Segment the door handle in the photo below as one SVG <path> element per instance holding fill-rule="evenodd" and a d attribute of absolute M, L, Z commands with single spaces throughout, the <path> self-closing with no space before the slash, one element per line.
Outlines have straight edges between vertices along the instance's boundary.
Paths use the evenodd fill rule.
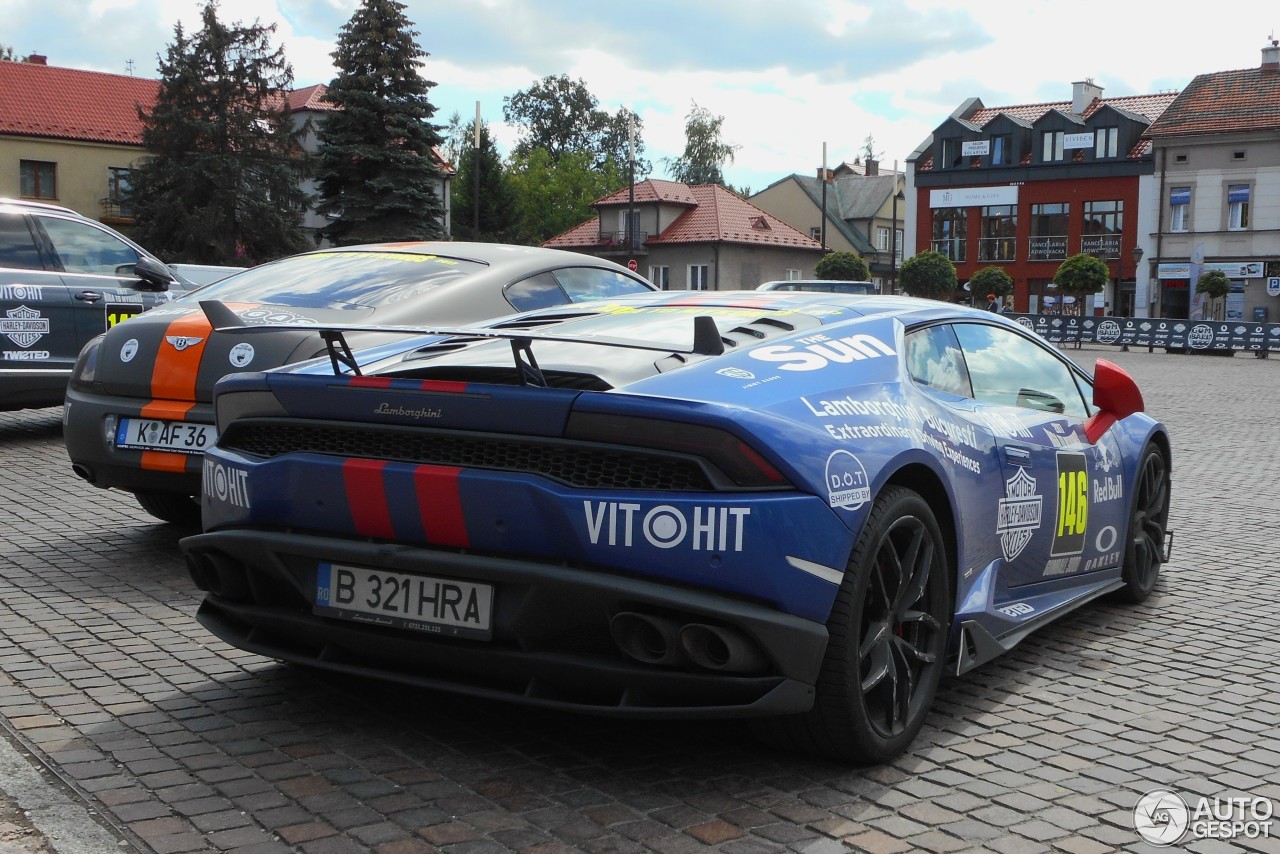
<path fill-rule="evenodd" d="M 93 303 L 101 299 L 103 297 L 100 293 L 92 291 L 82 291 L 75 294 L 75 298 L 81 301 Z"/>
<path fill-rule="evenodd" d="M 1001 454 L 1005 463 L 1012 465 L 1024 466 L 1031 464 L 1032 454 L 1030 448 L 1018 445 L 1006 445 L 1001 446 Z"/>

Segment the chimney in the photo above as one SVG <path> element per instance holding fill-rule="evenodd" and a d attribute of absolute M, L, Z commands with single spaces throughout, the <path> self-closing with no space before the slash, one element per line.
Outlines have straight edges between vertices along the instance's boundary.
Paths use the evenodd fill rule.
<path fill-rule="evenodd" d="M 878 167 L 878 161 L 870 158 L 868 158 L 865 165 L 865 176 L 876 176 L 879 174 Z"/>
<path fill-rule="evenodd" d="M 1273 71 L 1280 71 L 1280 40 L 1272 39 L 1270 44 L 1262 49 L 1261 69 Z"/>
<path fill-rule="evenodd" d="M 25 62 L 29 64 L 42 65 L 47 65 L 47 56 L 33 53 L 26 58 Z"/>
<path fill-rule="evenodd" d="M 1091 78 L 1087 78 L 1083 81 L 1073 82 L 1073 90 L 1071 111 L 1075 115 L 1082 115 L 1092 102 L 1102 96 L 1103 88 L 1095 83 Z"/>

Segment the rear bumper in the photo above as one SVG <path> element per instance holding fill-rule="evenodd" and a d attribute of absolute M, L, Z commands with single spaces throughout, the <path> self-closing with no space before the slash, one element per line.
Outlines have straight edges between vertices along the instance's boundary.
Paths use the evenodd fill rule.
<path fill-rule="evenodd" d="M 712 592 L 590 568 L 443 550 L 252 530 L 230 530 L 187 537 L 180 543 L 196 584 L 207 593 L 197 615 L 204 627 L 234 646 L 269 657 L 332 670 L 536 706 L 634 718 L 741 717 L 794 713 L 809 709 L 827 640 L 826 626 L 750 601 Z M 492 640 L 463 640 L 414 630 L 377 627 L 312 613 L 317 565 L 322 562 L 341 563 L 490 584 L 494 589 Z M 695 661 L 679 644 L 660 664 L 638 660 L 623 651 L 614 617 L 637 614 L 673 627 L 710 626 L 744 643 L 751 665 L 734 671 Z"/>
<path fill-rule="evenodd" d="M 139 418 L 146 417 L 214 424 L 212 405 L 195 403 L 181 418 L 144 412 L 144 405 L 156 406 L 155 402 L 88 394 L 81 390 L 68 387 L 64 407 L 64 439 L 73 470 L 83 479 L 96 486 L 130 491 L 164 492 L 193 496 L 200 495 L 203 454 L 181 454 L 116 448 L 108 436 L 112 426 L 121 418 Z"/>

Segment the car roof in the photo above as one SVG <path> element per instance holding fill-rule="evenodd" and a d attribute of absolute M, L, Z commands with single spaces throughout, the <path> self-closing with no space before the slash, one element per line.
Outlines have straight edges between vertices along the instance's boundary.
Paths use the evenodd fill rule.
<path fill-rule="evenodd" d="M 567 266 L 588 266 L 619 270 L 633 277 L 638 275 L 616 262 L 581 253 L 543 247 L 495 243 L 456 241 L 409 241 L 403 242 L 349 245 L 324 248 L 308 254 L 339 251 L 346 252 L 399 252 L 423 255 L 432 255 L 470 261 L 494 267 L 530 267 L 545 264 L 550 267 Z"/>
<path fill-rule="evenodd" d="M 0 197 L 0 208 L 8 207 L 51 212 L 83 218 L 88 218 L 70 208 L 49 203 L 6 197 Z"/>

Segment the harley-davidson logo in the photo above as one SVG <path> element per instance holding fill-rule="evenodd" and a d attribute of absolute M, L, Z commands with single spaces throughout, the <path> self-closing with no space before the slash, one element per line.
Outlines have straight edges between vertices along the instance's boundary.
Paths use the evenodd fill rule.
<path fill-rule="evenodd" d="M 0 334 L 4 334 L 19 347 L 29 348 L 50 332 L 50 321 L 41 315 L 39 311 L 23 305 L 16 308 L 7 310 L 5 319 L 0 320 Z"/>
<path fill-rule="evenodd" d="M 1015 560 L 1030 541 L 1035 531 L 1039 529 L 1042 521 L 1042 496 L 1038 493 L 1036 480 L 1028 474 L 1024 468 L 1019 467 L 1017 473 L 1006 482 L 1006 498 L 999 500 L 999 507 L 997 527 L 1004 556 L 1009 561 Z"/>
<path fill-rule="evenodd" d="M 201 337 L 172 336 L 166 336 L 165 340 L 178 351 L 182 351 L 200 343 L 205 339 Z"/>

